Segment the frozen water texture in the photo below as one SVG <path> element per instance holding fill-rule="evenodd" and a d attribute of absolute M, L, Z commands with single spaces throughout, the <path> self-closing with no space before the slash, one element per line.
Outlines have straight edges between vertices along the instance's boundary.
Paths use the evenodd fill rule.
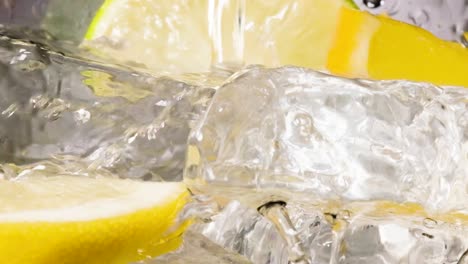
<path fill-rule="evenodd" d="M 388 215 L 379 217 L 373 217 L 367 212 L 344 207 L 322 211 L 309 205 L 291 203 L 287 208 L 294 224 L 295 233 L 299 239 L 305 252 L 308 263 L 321 264 L 340 263 L 373 264 L 377 263 L 388 264 L 417 264 L 421 263 L 432 264 L 448 263 L 453 264 L 461 264 L 468 247 L 468 229 L 460 223 L 449 223 L 419 216 Z M 270 221 L 252 209 L 236 201 L 225 204 L 221 212 L 212 217 L 212 222 L 196 226 L 196 230 L 227 249 L 238 252 L 246 256 L 254 263 L 288 263 L 289 254 L 287 244 L 280 236 Z"/>
<path fill-rule="evenodd" d="M 343 79 L 303 69 L 286 67 L 275 69 L 253 68 L 233 79 L 218 90 L 206 114 L 191 135 L 185 178 L 195 184 L 208 182 L 214 185 L 265 189 L 272 188 L 292 190 L 292 198 L 300 191 L 310 198 L 317 197 L 326 199 L 411 201 L 421 204 L 431 211 L 467 210 L 468 206 L 468 143 L 468 91 L 461 88 L 450 88 L 442 89 L 429 84 L 394 81 L 375 82 Z"/>
<path fill-rule="evenodd" d="M 147 264 L 184 264 L 188 263 L 193 264 L 204 264 L 208 263 L 225 264 L 247 264 L 251 263 L 242 255 L 229 251 L 217 244 L 216 244 L 197 232 L 191 231 L 187 231 L 184 237 L 184 242 L 180 249 L 175 251 L 155 259 L 155 260 L 141 262 Z"/>
<path fill-rule="evenodd" d="M 68 57 L 59 52 L 52 51 L 42 44 L 16 40 L 5 35 L 0 38 L 0 139 L 0 158 L 2 162 L 12 162 L 18 164 L 44 161 L 53 158 L 63 166 L 73 160 L 78 160 L 88 169 L 104 169 L 122 177 L 128 177 L 157 180 L 180 180 L 183 168 L 187 136 L 192 123 L 206 107 L 215 90 L 165 77 L 155 77 L 126 68 L 97 63 L 75 57 Z"/>
<path fill-rule="evenodd" d="M 285 263 L 291 258 L 291 241 L 298 244 L 310 263 L 444 263 L 463 264 L 468 246 L 467 219 L 455 214 L 444 215 L 444 211 L 457 210 L 466 213 L 467 204 L 466 165 L 467 154 L 466 143 L 468 116 L 466 112 L 467 94 L 465 90 L 453 88 L 443 90 L 430 85 L 404 82 L 374 82 L 345 80 L 298 68 L 263 69 L 253 68 L 234 76 L 219 89 L 209 79 L 174 78 L 153 76 L 125 67 L 94 62 L 52 51 L 46 45 L 0 36 L 0 177 L 9 179 L 34 174 L 53 175 L 63 173 L 81 175 L 99 175 L 127 177 L 149 180 L 180 180 L 186 152 L 188 156 L 185 178 L 196 190 L 201 180 L 209 182 L 203 189 L 216 194 L 212 199 L 220 208 L 187 232 L 183 248 L 145 263 Z M 323 206 L 323 200 L 336 198 L 354 200 L 381 199 L 418 202 L 440 213 L 434 220 L 418 214 L 406 214 L 371 203 L 354 207 L 345 202 L 334 206 Z M 284 234 L 270 221 L 255 209 L 264 202 L 284 198 L 288 203 L 286 209 L 293 226 Z M 242 197 L 242 201 L 218 200 L 218 194 L 230 196 L 221 186 L 239 188 L 232 192 Z M 264 197 L 257 198 L 264 191 Z"/>

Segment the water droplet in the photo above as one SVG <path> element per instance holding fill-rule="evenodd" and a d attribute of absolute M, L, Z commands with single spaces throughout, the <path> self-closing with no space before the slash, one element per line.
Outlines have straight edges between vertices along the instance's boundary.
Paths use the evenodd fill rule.
<path fill-rule="evenodd" d="M 38 96 L 33 97 L 30 99 L 30 103 L 33 109 L 36 110 L 41 110 L 45 108 L 49 105 L 49 98 L 40 95 Z"/>
<path fill-rule="evenodd" d="M 299 237 L 286 208 L 286 203 L 283 201 L 271 201 L 264 204 L 258 208 L 258 212 L 269 220 L 275 227 L 287 244 L 288 245 L 289 259 L 289 263 L 305 263 L 309 264 L 309 258 L 305 252 L 301 239 Z"/>
<path fill-rule="evenodd" d="M 213 221 L 212 217 L 220 213 L 221 207 L 219 203 L 211 197 L 209 196 L 199 194 L 195 194 L 191 193 L 193 194 L 192 198 L 193 198 L 192 202 L 186 205 L 183 210 L 179 215 L 179 221 L 183 221 L 187 219 L 192 219 L 198 220 L 204 223 L 208 223 Z"/>
<path fill-rule="evenodd" d="M 327 222 L 332 225 L 332 226 L 336 224 L 337 216 L 337 214 L 335 213 L 326 212 L 325 214 L 324 212 L 324 217 Z"/>
<path fill-rule="evenodd" d="M 31 52 L 28 51 L 24 49 L 20 49 L 18 52 L 18 54 L 11 59 L 10 64 L 16 64 L 24 61 L 28 59 L 31 53 Z"/>
<path fill-rule="evenodd" d="M 345 220 L 349 220 L 351 216 L 351 212 L 348 210 L 343 210 L 339 212 L 338 217 L 340 219 Z"/>
<path fill-rule="evenodd" d="M 60 111 L 53 111 L 51 112 L 47 115 L 47 118 L 52 121 L 58 120 L 60 117 L 62 112 Z"/>
<path fill-rule="evenodd" d="M 423 221 L 423 225 L 428 228 L 435 228 L 438 224 L 436 220 L 429 218 L 425 218 Z"/>
<path fill-rule="evenodd" d="M 313 122 L 312 121 L 310 117 L 307 113 L 300 113 L 296 115 L 294 121 L 294 125 L 298 126 L 309 125 Z"/>
<path fill-rule="evenodd" d="M 154 104 L 157 106 L 166 107 L 170 105 L 170 101 L 161 99 L 162 100 L 160 100 Z"/>
<path fill-rule="evenodd" d="M 8 118 L 12 116 L 18 109 L 18 106 L 15 104 L 11 104 L 8 108 L 1 112 L 1 114 L 7 117 Z"/>
<path fill-rule="evenodd" d="M 74 118 L 76 122 L 83 124 L 89 121 L 91 116 L 90 112 L 84 109 L 80 109 L 74 112 Z"/>
<path fill-rule="evenodd" d="M 421 9 L 417 9 L 409 13 L 409 17 L 415 25 L 420 26 L 422 26 L 428 23 L 429 19 L 428 13 L 425 10 Z"/>
<path fill-rule="evenodd" d="M 204 140 L 204 136 L 202 132 L 200 131 L 196 131 L 194 135 L 193 136 L 194 139 L 195 137 L 196 141 L 201 142 Z"/>
<path fill-rule="evenodd" d="M 384 1 L 382 0 L 363 0 L 363 3 L 369 8 L 373 8 L 371 9 L 377 8 L 383 5 L 384 3 Z"/>

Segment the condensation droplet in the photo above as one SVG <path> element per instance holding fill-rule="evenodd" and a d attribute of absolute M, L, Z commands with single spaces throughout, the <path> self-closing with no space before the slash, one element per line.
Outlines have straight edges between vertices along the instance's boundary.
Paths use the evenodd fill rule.
<path fill-rule="evenodd" d="M 372 9 L 377 8 L 383 5 L 384 3 L 384 1 L 382 0 L 363 0 L 363 2 L 367 7 Z"/>
<path fill-rule="evenodd" d="M 315 133 L 314 121 L 310 115 L 306 113 L 298 113 L 294 115 L 294 119 L 292 121 L 293 128 L 294 132 L 293 132 L 296 137 L 299 137 L 296 139 L 308 141 L 311 140 Z"/>
<path fill-rule="evenodd" d="M 63 112 L 59 111 L 55 110 L 56 111 L 52 111 L 46 116 L 49 120 L 54 121 L 60 118 L 60 117 L 62 113 Z"/>
<path fill-rule="evenodd" d="M 157 106 L 164 107 L 165 107 L 169 106 L 170 102 L 171 101 L 160 99 L 162 100 L 160 100 L 154 104 Z"/>
<path fill-rule="evenodd" d="M 83 124 L 89 121 L 91 116 L 90 112 L 84 109 L 80 109 L 74 112 L 74 118 L 76 122 Z"/>
<path fill-rule="evenodd" d="M 339 212 L 338 217 L 340 219 L 346 220 L 350 219 L 351 215 L 351 212 L 348 210 L 343 210 Z"/>
<path fill-rule="evenodd" d="M 286 203 L 283 201 L 270 201 L 261 206 L 257 209 L 259 213 L 265 217 L 273 224 L 284 240 L 287 243 L 289 255 L 289 259 L 288 263 L 303 264 L 310 264 L 309 257 L 304 249 L 303 244 L 292 222 L 287 209 L 286 208 Z"/>
<path fill-rule="evenodd" d="M 429 21 L 429 17 L 428 13 L 424 10 L 420 9 L 417 9 L 409 13 L 409 17 L 415 25 L 420 26 L 422 26 L 428 23 Z"/>
<path fill-rule="evenodd" d="M 428 228 L 435 228 L 438 224 L 436 220 L 429 218 L 425 218 L 423 221 L 423 225 Z"/>
<path fill-rule="evenodd" d="M 337 218 L 337 214 L 328 212 L 326 212 L 325 214 L 324 212 L 324 217 L 327 222 L 331 225 L 334 226 L 336 223 Z"/>
<path fill-rule="evenodd" d="M 18 106 L 15 104 L 11 104 L 8 108 L 1 112 L 1 114 L 7 117 L 7 118 L 12 116 L 18 109 Z"/>

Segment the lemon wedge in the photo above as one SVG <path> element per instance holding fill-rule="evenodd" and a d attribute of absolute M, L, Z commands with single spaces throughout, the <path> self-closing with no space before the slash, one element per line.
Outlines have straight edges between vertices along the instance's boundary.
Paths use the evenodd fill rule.
<path fill-rule="evenodd" d="M 241 61 L 246 64 L 261 64 L 271 66 L 278 66 L 286 64 L 315 68 L 323 68 L 326 63 L 328 50 L 332 43 L 334 30 L 337 24 L 340 6 L 352 6 L 353 2 L 349 0 L 254 0 L 223 1 L 203 0 L 197 1 L 175 0 L 170 1 L 154 0 L 106 0 L 98 11 L 89 28 L 82 46 L 97 54 L 112 58 L 118 61 L 146 67 L 150 69 L 174 72 L 199 72 L 208 71 L 212 64 Z M 243 26 L 238 26 L 241 19 Z"/>
<path fill-rule="evenodd" d="M 123 264 L 159 255 L 175 249 L 181 244 L 181 235 L 187 224 L 176 222 L 177 215 L 189 198 L 187 190 L 182 183 L 170 183 L 140 182 L 128 180 L 104 178 L 91 178 L 71 176 L 61 176 L 41 177 L 37 176 L 14 181 L 0 180 L 0 192 L 2 196 L 0 207 L 0 263 L 21 264 L 49 264 L 53 263 L 68 264 L 100 264 L 104 263 Z"/>
<path fill-rule="evenodd" d="M 99 10 L 87 32 L 83 46 L 96 53 L 111 57 L 120 62 L 137 64 L 153 70 L 166 70 L 172 72 L 199 72 L 208 71 L 211 65 L 223 62 L 240 61 L 246 64 L 261 64 L 272 67 L 286 65 L 292 65 L 327 71 L 340 76 L 380 79 L 402 79 L 429 82 L 439 85 L 452 85 L 468 87 L 468 50 L 460 45 L 439 39 L 423 29 L 407 24 L 353 9 L 353 2 L 348 0 L 303 0 L 213 1 L 208 0 L 196 1 L 176 0 L 172 1 L 136 0 L 106 0 Z M 239 20 L 243 21 L 238 29 Z"/>
<path fill-rule="evenodd" d="M 360 77 L 378 79 L 405 79 L 416 81 L 430 82 L 439 85 L 448 85 L 468 87 L 468 50 L 459 44 L 445 41 L 438 38 L 423 29 L 382 16 L 374 16 L 362 11 L 342 8 L 339 17 L 339 21 L 332 46 L 329 52 L 327 67 L 334 74 L 350 77 Z"/>

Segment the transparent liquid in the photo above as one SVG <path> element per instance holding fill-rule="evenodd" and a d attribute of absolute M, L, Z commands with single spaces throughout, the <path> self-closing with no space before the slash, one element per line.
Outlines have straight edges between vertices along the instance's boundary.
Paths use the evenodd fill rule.
<path fill-rule="evenodd" d="M 421 141 L 413 159 L 419 160 L 417 154 L 441 157 L 457 157 L 446 162 L 443 158 L 408 164 L 450 172 L 436 175 L 428 181 L 417 175 L 386 193 L 395 179 L 375 183 L 368 197 L 342 196 L 350 182 L 359 182 L 360 174 L 350 175 L 341 182 L 325 178 L 347 158 L 333 158 L 327 172 L 326 161 L 315 167 L 323 169 L 323 175 L 294 174 L 294 169 L 308 167 L 309 160 L 291 167 L 278 155 L 276 166 L 268 167 L 252 181 L 256 166 L 242 161 L 254 162 L 267 151 L 246 151 L 244 156 L 231 156 L 244 146 L 268 146 L 261 136 L 242 143 L 242 126 L 232 137 L 217 141 L 222 132 L 222 121 L 236 115 L 244 120 L 257 118 L 257 105 L 263 103 L 266 110 L 273 105 L 261 100 L 270 96 L 267 89 L 257 89 L 276 79 L 276 86 L 287 85 L 301 87 L 309 76 L 305 70 L 294 67 L 263 71 L 265 75 L 246 83 L 255 94 L 246 94 L 242 74 L 263 70 L 255 67 L 230 75 L 242 65 L 243 50 L 242 29 L 244 0 L 234 1 L 213 1 L 210 10 L 213 14 L 210 31 L 214 49 L 212 73 L 166 76 L 145 73 L 134 67 L 98 62 L 71 46 L 58 42 L 42 31 L 27 33 L 4 29 L 0 38 L 0 74 L 4 77 L 0 86 L 0 178 L 13 179 L 35 173 L 46 174 L 103 175 L 154 181 L 181 181 L 185 169 L 185 179 L 194 193 L 196 202 L 188 206 L 185 217 L 196 217 L 198 221 L 187 234 L 184 246 L 177 251 L 143 263 L 444 263 L 465 264 L 468 246 L 468 222 L 466 214 L 466 164 L 457 159 L 466 159 L 466 129 L 468 122 L 465 91 L 455 88 L 440 98 L 453 103 L 439 106 L 433 96 L 441 91 L 437 88 L 423 86 L 429 92 L 418 94 L 422 85 L 400 82 L 410 92 L 394 95 L 388 87 L 392 83 L 379 83 L 374 88 L 379 100 L 367 102 L 377 119 L 388 121 L 387 113 L 395 109 L 405 110 L 393 113 L 392 126 L 375 126 L 375 133 L 383 137 L 386 131 L 402 129 L 399 120 L 410 122 L 408 115 L 424 108 L 408 99 L 414 93 L 433 102 L 435 121 L 422 127 L 429 139 L 436 134 L 433 140 Z M 299 104 L 304 94 L 288 98 L 288 104 L 301 106 L 285 114 L 284 129 L 274 119 L 260 119 L 257 129 L 265 128 L 265 137 L 278 135 L 268 124 L 290 136 L 284 142 L 293 147 L 286 153 L 302 159 L 301 149 L 319 142 L 317 118 Z M 218 160 L 233 166 L 230 174 L 215 173 L 211 178 L 202 173 L 216 168 L 207 163 L 194 162 L 190 147 L 198 149 L 198 159 L 213 159 L 207 152 L 217 144 L 229 147 L 233 141 L 234 147 Z M 360 117 L 352 114 L 359 108 L 345 110 L 346 102 L 353 102 L 345 96 L 335 98 L 331 96 L 324 106 L 312 100 L 307 103 L 350 112 L 347 121 Z M 219 26 L 224 20 L 223 11 L 229 7 L 237 10 L 231 24 L 234 35 Z M 441 195 L 430 196 L 433 208 L 412 190 L 440 190 Z M 314 187 L 309 178 L 316 178 L 323 188 L 335 189 L 332 195 L 319 192 L 320 188 L 304 190 L 296 186 Z M 218 100 L 229 87 L 240 96 L 237 100 Z M 376 151 L 387 158 L 392 156 L 394 149 L 373 147 L 369 152 Z M 332 77 L 321 76 L 324 85 L 341 81 Z M 341 122 L 332 122 L 337 126 L 329 136 L 339 136 Z M 212 140 L 202 147 L 197 140 L 200 135 Z M 369 167 L 370 177 L 386 166 Z M 360 162 L 368 166 L 384 158 Z M 400 97 L 390 105 L 384 98 Z M 353 134 L 358 148 L 363 139 Z M 395 168 L 412 168 L 407 164 L 396 164 Z M 445 183 L 450 189 L 436 189 Z M 199 130 L 209 123 L 209 130 Z M 218 122 L 205 122 L 212 117 Z M 229 121 L 234 125 L 243 120 Z M 212 115 L 213 111 L 219 111 L 220 115 Z M 434 141 L 441 144 L 432 148 Z"/>

